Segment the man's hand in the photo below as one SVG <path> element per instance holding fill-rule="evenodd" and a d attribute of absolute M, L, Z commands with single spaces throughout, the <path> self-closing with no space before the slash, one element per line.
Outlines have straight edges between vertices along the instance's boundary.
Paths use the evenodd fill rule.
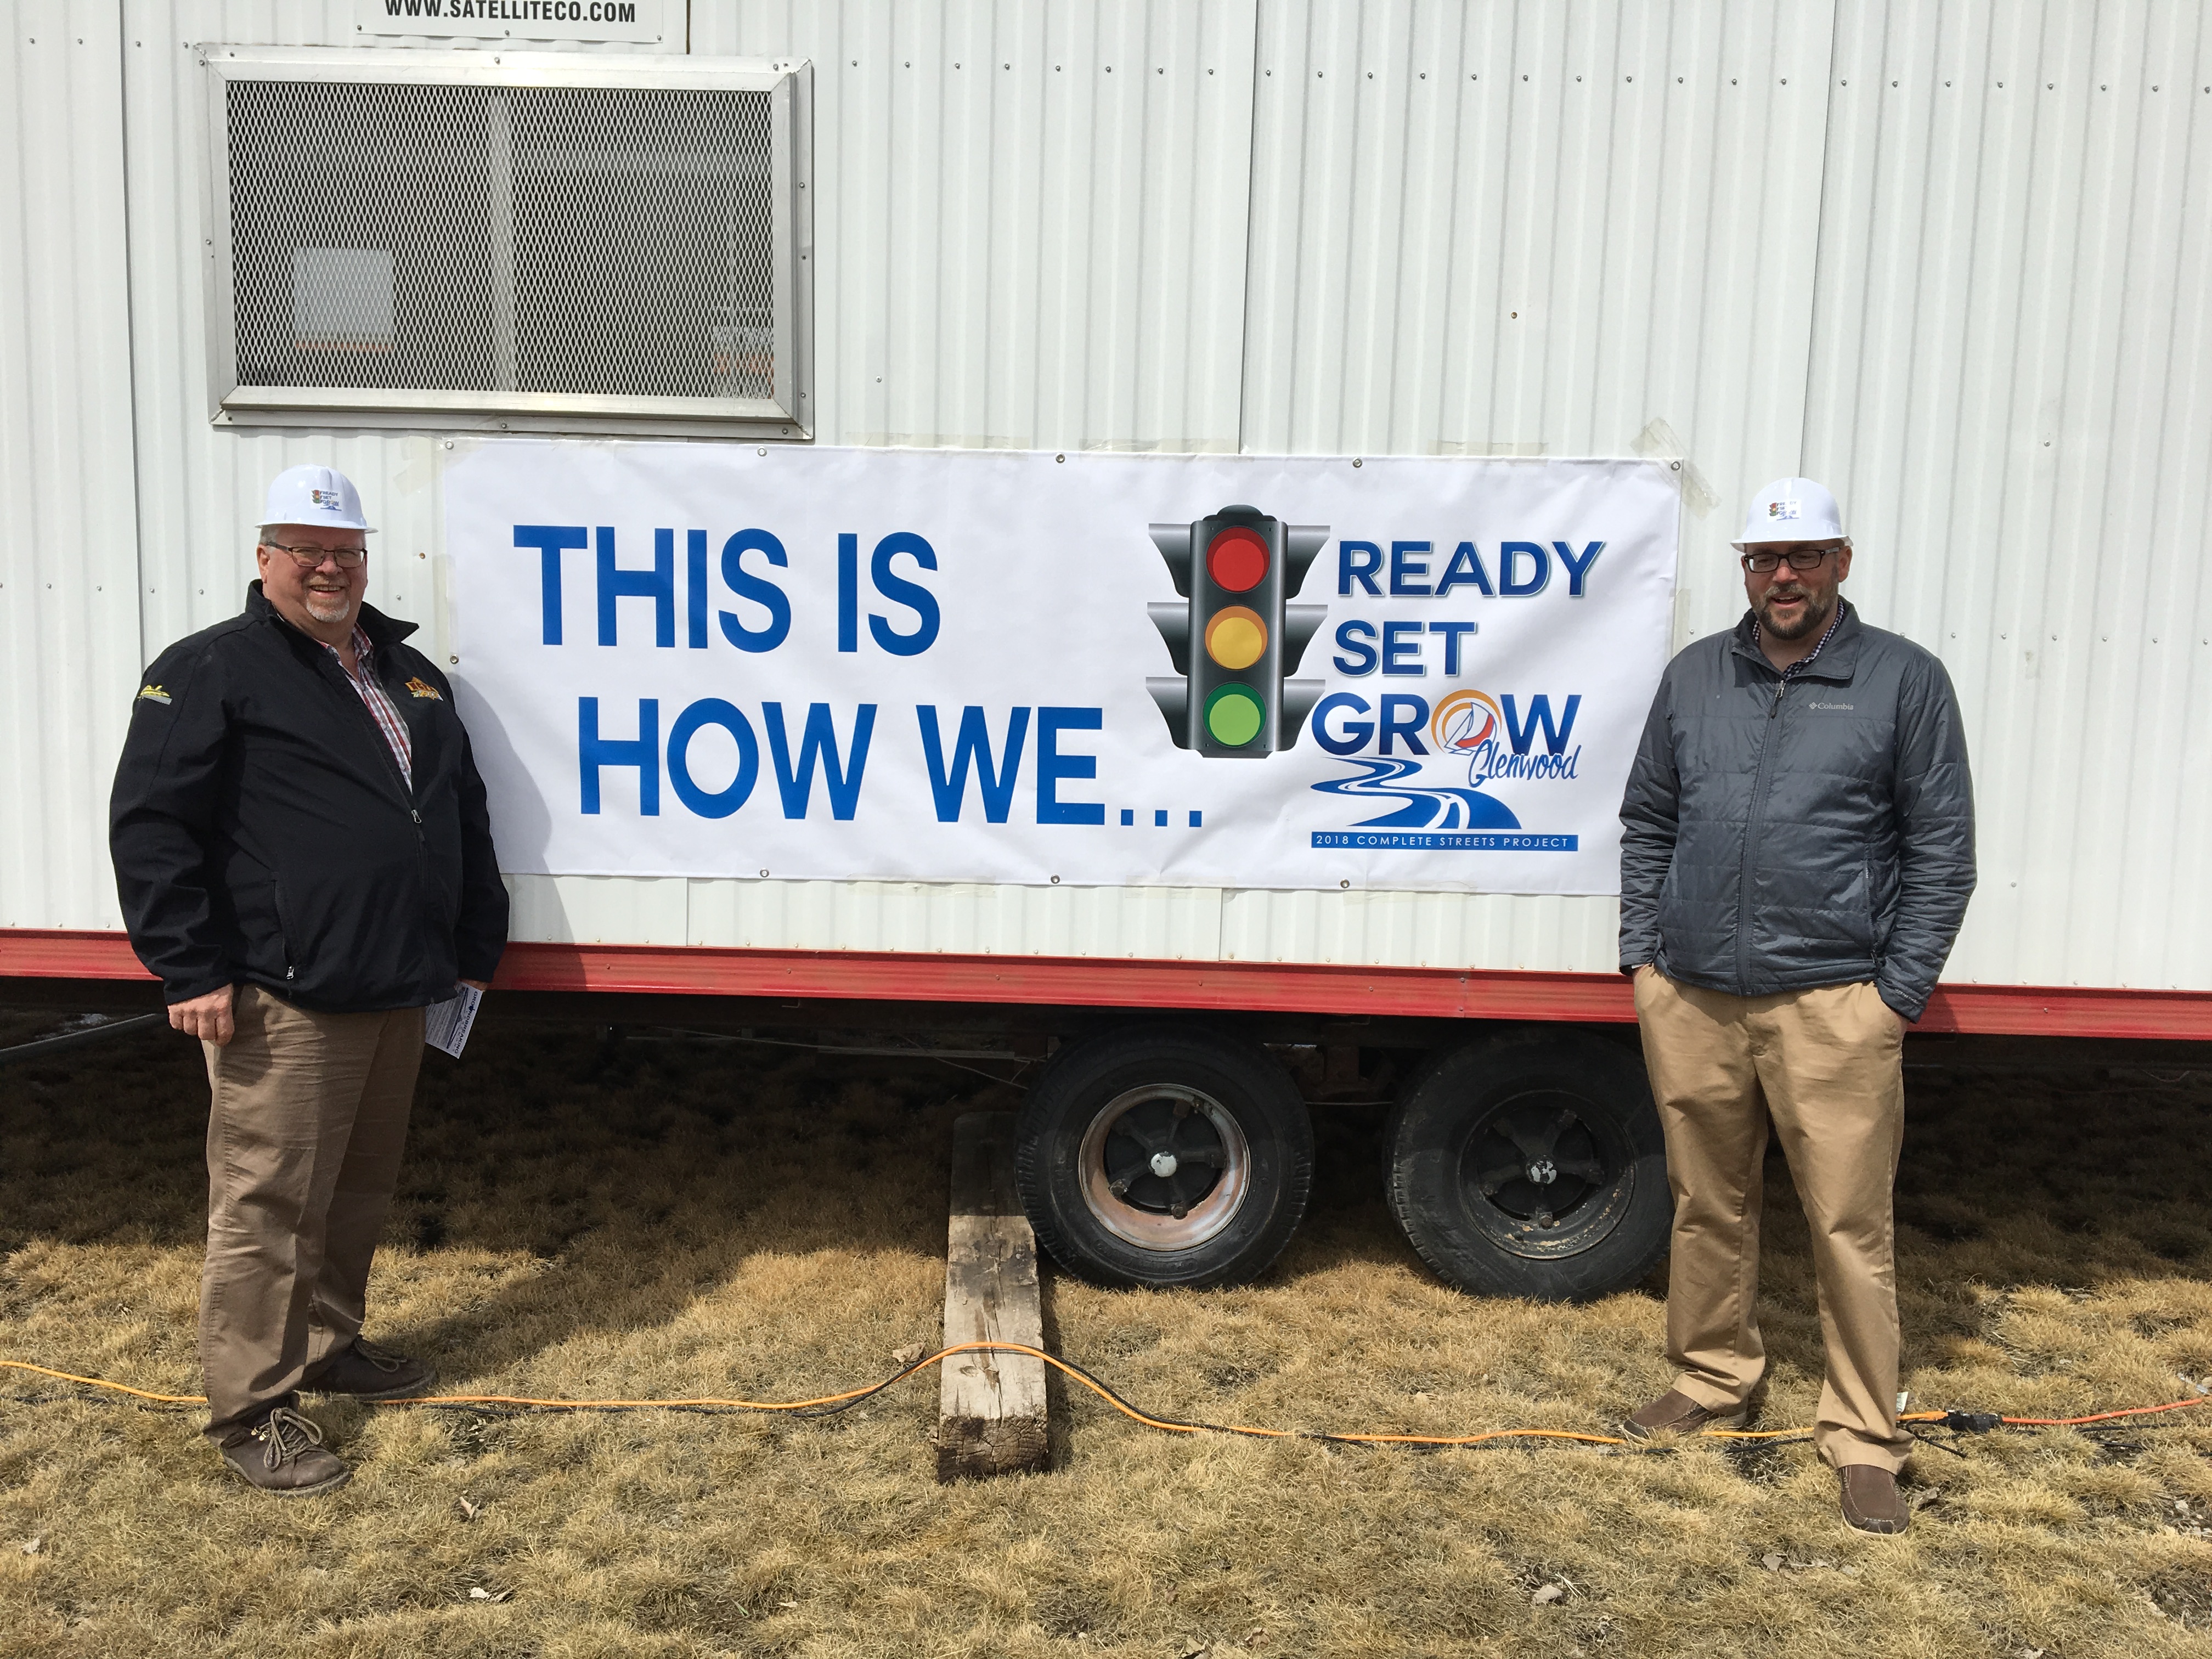
<path fill-rule="evenodd" d="M 490 988 L 489 981 L 480 981 L 465 978 L 459 982 L 475 989 L 480 993 L 488 992 Z"/>
<path fill-rule="evenodd" d="M 234 1009 L 235 986 L 228 986 L 168 1006 L 167 1012 L 171 1026 L 186 1035 L 220 1046 L 227 1045 L 234 1036 Z"/>

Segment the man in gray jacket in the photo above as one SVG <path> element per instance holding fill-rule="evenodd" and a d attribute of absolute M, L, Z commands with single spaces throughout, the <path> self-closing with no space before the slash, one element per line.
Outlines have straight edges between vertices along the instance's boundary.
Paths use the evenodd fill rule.
<path fill-rule="evenodd" d="M 1974 886 L 1971 785 L 1957 701 L 1941 662 L 1903 637 L 1864 625 L 1838 592 L 1852 562 L 1833 495 L 1813 481 L 1789 477 L 1760 492 L 1740 542 L 1751 610 L 1732 630 L 1693 643 L 1670 662 L 1654 702 L 1624 799 L 1620 965 L 1634 977 L 1642 1043 L 1664 1132 L 1675 1208 L 1666 1327 L 1676 1384 L 1622 1425 L 1633 1437 L 1741 1425 L 1765 1368 L 1755 1307 L 1764 1157 L 1771 1115 L 1810 1223 L 1827 1370 L 1814 1437 L 1820 1455 L 1839 1473 L 1844 1519 L 1867 1532 L 1903 1532 L 1909 1517 L 1894 1480 L 1911 1443 L 1896 1425 L 1899 1331 L 1894 1284 L 1892 1194 L 1903 1123 L 1901 1037 L 1928 1003 Z"/>

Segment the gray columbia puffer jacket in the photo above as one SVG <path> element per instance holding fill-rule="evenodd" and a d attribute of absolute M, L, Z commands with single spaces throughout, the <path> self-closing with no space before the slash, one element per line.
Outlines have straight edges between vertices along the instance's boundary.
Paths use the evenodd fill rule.
<path fill-rule="evenodd" d="M 1693 642 L 1669 663 L 1653 703 L 1624 798 L 1620 963 L 1625 969 L 1649 963 L 1685 983 L 1746 996 L 1873 980 L 1886 1004 L 1911 1019 L 1921 1017 L 1949 951 L 1975 883 L 1971 783 L 1959 709 L 1947 672 L 1935 655 L 1899 635 L 1864 625 L 1848 603 L 1819 658 L 1785 683 L 1756 645 L 1749 611 L 1734 630 Z"/>

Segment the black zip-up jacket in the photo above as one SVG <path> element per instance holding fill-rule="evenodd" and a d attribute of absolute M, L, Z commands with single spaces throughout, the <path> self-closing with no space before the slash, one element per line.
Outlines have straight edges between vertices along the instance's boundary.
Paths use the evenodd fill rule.
<path fill-rule="evenodd" d="M 1758 647 L 1749 611 L 1733 630 L 1693 642 L 1669 663 L 1652 706 L 1624 798 L 1620 961 L 1624 969 L 1648 963 L 1690 984 L 1744 996 L 1871 981 L 1891 1009 L 1917 1020 L 1936 984 L 1975 884 L 1972 788 L 1960 711 L 1947 672 L 1936 657 L 1902 636 L 1864 625 L 1848 602 L 1819 656 L 1785 681 Z"/>
<path fill-rule="evenodd" d="M 449 998 L 459 978 L 489 980 L 504 949 L 509 904 L 496 865 L 484 790 L 447 678 L 424 655 L 402 642 L 415 627 L 362 606 L 359 622 L 373 643 L 374 672 L 406 725 L 411 742 L 411 789 L 375 720 L 329 650 L 283 619 L 253 581 L 242 614 L 173 644 L 145 671 L 111 797 L 111 850 L 133 949 L 175 1003 L 238 982 L 257 983 L 304 1007 L 324 1012 L 370 1012 L 422 1006 Z"/>

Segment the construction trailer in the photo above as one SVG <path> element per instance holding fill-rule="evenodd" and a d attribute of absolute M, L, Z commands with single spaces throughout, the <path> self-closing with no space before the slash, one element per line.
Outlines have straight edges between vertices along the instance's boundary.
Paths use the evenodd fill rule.
<path fill-rule="evenodd" d="M 1564 879 L 1481 826 L 1507 787 L 1403 795 L 1431 851 L 1313 853 L 1298 808 L 1270 808 L 1316 865 L 1231 856 L 1261 780 L 1346 751 L 1369 671 L 1443 672 L 1423 624 L 1339 617 L 1433 589 L 1435 566 L 1352 533 L 1416 497 L 1472 514 L 1525 486 L 1600 517 L 1632 495 L 1640 582 L 1608 696 L 1582 708 L 1590 795 L 1616 773 L 1661 659 L 1741 613 L 1730 536 L 1758 485 L 1802 473 L 1838 491 L 1860 554 L 1849 591 L 1866 617 L 1938 653 L 1963 699 L 1978 789 L 1980 887 L 1917 1043 L 1985 1037 L 2200 1041 L 2212 1035 L 2212 880 L 2191 837 L 2211 815 L 2212 191 L 2212 22 L 2186 0 L 1591 4 L 1231 0 L 1132 5 L 553 0 L 46 1 L 13 6 L 0 58 L 13 117 L 0 137 L 0 677 L 13 717 L 1 724 L 0 968 L 22 995 L 152 994 L 124 936 L 104 842 L 106 790 L 143 663 L 239 608 L 266 481 L 303 460 L 347 471 L 380 528 L 369 596 L 447 662 L 493 779 L 515 923 L 495 1007 L 723 1028 L 962 1030 L 1051 1057 L 1024 1119 L 1024 1199 L 1064 1263 L 1128 1283 L 1218 1283 L 1256 1273 L 1297 1224 L 1312 1156 L 1308 1103 L 1395 1097 L 1391 1194 L 1430 1261 L 1471 1289 L 1578 1296 L 1636 1279 L 1664 1237 L 1665 1185 L 1602 874 Z M 998 708 L 973 751 L 1006 838 L 895 813 L 853 854 L 837 817 L 776 820 L 754 730 L 783 705 L 695 699 L 665 781 L 685 805 L 658 817 L 659 703 L 617 676 L 580 739 L 577 698 L 555 696 L 558 765 L 495 661 L 501 627 L 532 649 L 589 650 L 596 536 L 601 643 L 674 646 L 678 597 L 697 662 L 746 665 L 706 623 L 710 598 L 739 654 L 774 632 L 775 582 L 817 583 L 847 650 L 896 667 L 937 605 L 914 540 L 877 541 L 868 589 L 836 514 L 930 494 L 1017 527 L 941 553 L 945 583 L 1004 584 L 975 639 L 1018 641 L 1044 623 L 1022 607 L 1115 542 L 1133 550 L 1109 579 L 1160 613 L 1103 726 L 1105 760 L 1055 761 L 1064 796 L 1098 780 L 1097 854 L 1035 851 L 1059 798 L 1014 796 Z M 1128 854 L 1110 842 L 1114 743 L 1243 805 Z M 1510 647 L 1515 617 L 1595 616 L 1528 568 L 1487 569 L 1452 646 Z M 1232 529 L 1255 572 L 1318 558 L 1309 587 L 1242 610 L 1193 571 Z M 781 572 L 753 515 L 713 592 L 705 552 L 762 499 L 822 530 Z M 818 759 L 854 767 L 852 710 L 830 701 Z M 675 506 L 602 526 L 639 480 L 661 480 Z M 1250 709 L 1199 670 L 1258 654 Z M 1418 735 L 1407 678 L 1381 737 Z M 1498 731 L 1480 672 L 1456 708 Z M 1592 809 L 1577 867 L 1602 866 L 1602 813 Z M 1327 498 L 1351 520 L 1302 524 L 1294 503 Z"/>

